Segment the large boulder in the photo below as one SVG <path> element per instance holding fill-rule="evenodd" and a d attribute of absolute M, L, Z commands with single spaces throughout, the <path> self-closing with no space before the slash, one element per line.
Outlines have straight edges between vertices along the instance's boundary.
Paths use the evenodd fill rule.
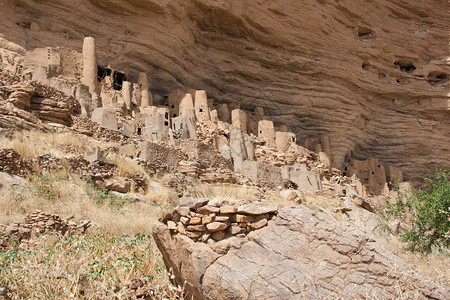
<path fill-rule="evenodd" d="M 268 226 L 250 232 L 242 238 L 234 236 L 215 242 L 209 238 L 208 243 L 197 242 L 161 223 L 157 223 L 153 230 L 155 239 L 167 266 L 175 276 L 176 282 L 182 286 L 185 282 L 188 298 L 203 299 L 319 299 L 339 298 L 350 299 L 362 298 L 391 299 L 402 297 L 406 299 L 450 299 L 450 288 L 439 286 L 426 280 L 411 270 L 405 262 L 357 228 L 344 225 L 326 214 L 303 207 L 291 207 L 279 210 L 277 216 L 269 222 Z"/>
<path fill-rule="evenodd" d="M 30 102 L 31 98 L 34 94 L 34 88 L 30 85 L 26 83 L 19 83 L 21 84 L 16 84 L 11 86 L 10 89 L 12 92 L 8 99 L 8 102 L 10 102 L 16 106 L 16 107 L 21 109 L 25 109 L 30 107 Z"/>

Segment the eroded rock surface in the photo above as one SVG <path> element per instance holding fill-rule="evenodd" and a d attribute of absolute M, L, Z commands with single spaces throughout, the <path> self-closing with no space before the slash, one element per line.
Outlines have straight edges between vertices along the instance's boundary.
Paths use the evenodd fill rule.
<path fill-rule="evenodd" d="M 213 243 L 210 239 L 207 244 L 194 241 L 185 235 L 181 234 L 172 235 L 165 224 L 159 223 L 154 226 L 154 236 L 158 246 L 162 253 L 167 267 L 172 270 L 178 284 L 182 284 L 187 280 L 186 291 L 197 299 L 327 299 L 339 296 L 345 299 L 373 298 L 380 299 L 392 299 L 400 297 L 415 299 L 448 299 L 450 295 L 450 288 L 438 286 L 425 280 L 412 270 L 399 258 L 357 228 L 343 225 L 322 212 L 316 212 L 304 207 L 292 207 L 279 210 L 277 217 L 262 229 L 253 231 L 243 238 L 233 237 Z"/>

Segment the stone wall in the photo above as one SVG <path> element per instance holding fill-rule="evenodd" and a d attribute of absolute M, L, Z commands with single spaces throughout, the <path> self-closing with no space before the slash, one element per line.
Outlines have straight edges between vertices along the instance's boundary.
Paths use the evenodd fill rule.
<path fill-rule="evenodd" d="M 160 221 L 166 223 L 172 234 L 180 233 L 196 241 L 200 241 L 206 243 L 211 238 L 215 241 L 219 241 L 232 236 L 236 236 L 240 238 L 244 237 L 250 232 L 261 228 L 267 225 L 273 214 L 277 211 L 277 207 L 272 203 L 248 203 L 230 204 L 222 202 L 212 201 L 206 198 L 182 198 L 179 205 L 171 212 L 166 214 Z"/>

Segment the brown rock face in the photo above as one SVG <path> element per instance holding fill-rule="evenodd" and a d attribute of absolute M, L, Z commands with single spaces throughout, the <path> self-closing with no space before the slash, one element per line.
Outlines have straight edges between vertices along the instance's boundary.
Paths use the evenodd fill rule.
<path fill-rule="evenodd" d="M 195 299 L 329 299 L 333 298 L 354 299 L 364 298 L 387 299 L 395 299 L 401 297 L 415 299 L 449 299 L 450 289 L 446 287 L 440 287 L 409 271 L 407 265 L 398 257 L 356 228 L 345 226 L 325 214 L 302 207 L 281 208 L 275 221 L 270 221 L 268 226 L 250 233 L 242 238 L 233 237 L 214 243 L 195 242 L 187 236 L 181 234 L 171 235 L 166 225 L 159 223 L 154 226 L 154 237 L 168 267 L 176 277 L 176 281 L 181 284 L 187 279 L 186 292 Z"/>
<path fill-rule="evenodd" d="M 317 144 L 321 136 L 329 136 L 334 165 L 341 167 L 348 152 L 358 159 L 379 158 L 381 164 L 393 164 L 406 170 L 405 179 L 433 172 L 436 165 L 450 168 L 450 111 L 448 92 L 450 71 L 447 59 L 450 21 L 448 1 L 436 0 L 412 1 L 363 0 L 329 1 L 306 0 L 248 1 L 233 0 L 223 1 L 200 0 L 172 1 L 137 0 L 127 1 L 98 0 L 84 1 L 51 1 L 5 0 L 0 2 L 0 33 L 5 37 L 29 49 L 39 46 L 63 46 L 81 51 L 81 42 L 86 35 L 96 37 L 98 52 L 98 62 L 102 65 L 110 63 L 114 68 L 129 72 L 130 80 L 137 81 L 139 71 L 145 71 L 150 76 L 150 88 L 155 97 L 155 104 L 176 88 L 205 89 L 210 97 L 222 102 L 238 102 L 244 110 L 262 106 L 267 114 L 275 117 L 275 123 L 282 122 L 295 132 L 301 144 L 309 137 Z"/>

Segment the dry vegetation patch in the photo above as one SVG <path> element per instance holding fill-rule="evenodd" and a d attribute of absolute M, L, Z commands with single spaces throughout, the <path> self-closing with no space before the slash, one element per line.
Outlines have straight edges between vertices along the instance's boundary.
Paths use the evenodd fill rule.
<path fill-rule="evenodd" d="M 39 131 L 19 131 L 15 133 L 13 138 L 11 140 L 5 136 L 0 137 L 0 142 L 1 148 L 6 149 L 10 148 L 13 149 L 20 154 L 23 159 L 32 159 L 39 155 L 50 154 L 56 157 L 61 158 L 69 157 L 73 155 L 77 155 L 84 152 L 84 149 L 87 147 L 85 138 L 82 136 L 70 133 L 46 132 Z"/>
<path fill-rule="evenodd" d="M 96 188 L 91 184 L 79 178 L 66 177 L 60 174 L 44 174 L 30 177 L 30 181 L 24 185 L 0 190 L 0 224 L 6 224 L 21 219 L 28 213 L 35 210 L 42 210 L 58 214 L 63 216 L 73 214 L 80 218 L 92 220 L 104 232 L 119 234 L 134 234 L 138 232 L 150 235 L 152 226 L 164 212 L 176 206 L 177 194 L 170 190 L 162 187 L 156 191 L 150 191 L 142 197 L 148 201 L 146 203 L 136 202 L 131 198 L 119 197 L 103 188 Z"/>
<path fill-rule="evenodd" d="M 205 198 L 205 197 L 213 199 L 221 200 L 229 202 L 233 202 L 239 200 L 259 200 L 261 195 L 260 191 L 254 187 L 249 187 L 232 184 L 209 184 L 200 183 L 185 187 L 191 197 L 201 198 Z"/>
<path fill-rule="evenodd" d="M 92 299 L 121 299 L 139 295 L 146 296 L 155 296 L 151 299 L 182 299 L 182 288 L 172 286 L 168 281 L 168 277 L 161 256 L 151 236 L 138 233 L 133 235 L 117 235 L 98 232 L 72 237 L 64 237 L 56 235 L 47 235 L 24 242 L 20 246 L 14 245 L 0 251 L 0 285 L 4 287 L 7 293 L 15 298 L 50 299 L 65 299 L 69 298 Z"/>
<path fill-rule="evenodd" d="M 163 213 L 176 205 L 177 194 L 162 187 L 143 196 L 147 203 L 135 202 L 130 198 L 118 197 L 102 188 L 97 188 L 80 178 L 70 177 L 65 174 L 54 174 L 44 173 L 37 176 L 31 176 L 25 185 L 0 189 L 0 224 L 6 224 L 23 219 L 26 214 L 37 209 L 63 216 L 74 214 L 77 218 L 90 220 L 95 224 L 88 234 L 74 237 L 63 237 L 59 235 L 47 235 L 0 249 L 0 287 L 5 287 L 9 295 L 18 298 L 51 299 L 84 298 L 89 299 L 107 298 L 121 299 L 139 295 L 155 296 L 157 298 L 178 299 L 182 298 L 182 289 L 171 285 L 168 281 L 169 276 L 165 269 L 162 258 L 151 236 L 152 226 Z"/>
<path fill-rule="evenodd" d="M 112 153 L 107 156 L 107 159 L 111 161 L 111 163 L 112 163 L 118 167 L 119 176 L 124 176 L 127 174 L 145 174 L 145 172 L 144 168 L 137 163 L 137 162 L 132 159 L 128 157 L 122 157 L 117 154 L 113 153 Z"/>

